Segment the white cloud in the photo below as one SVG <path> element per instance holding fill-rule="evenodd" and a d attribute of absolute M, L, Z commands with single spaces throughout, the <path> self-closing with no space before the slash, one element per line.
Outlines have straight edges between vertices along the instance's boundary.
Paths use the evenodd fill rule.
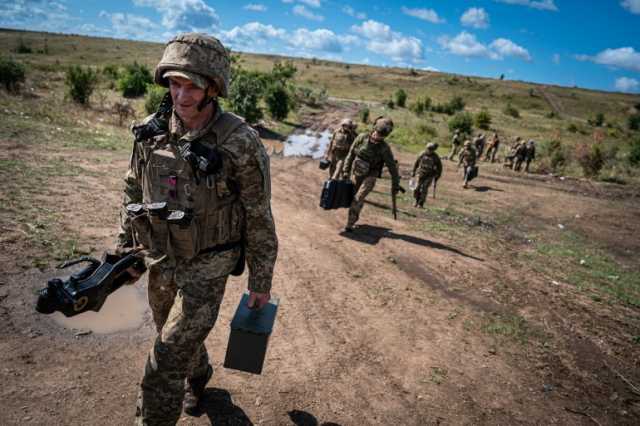
<path fill-rule="evenodd" d="M 556 54 L 553 55 L 552 58 L 553 63 L 557 65 L 558 64 L 560 64 L 561 59 L 560 55 L 556 53 Z"/>
<path fill-rule="evenodd" d="M 408 60 L 418 62 L 422 60 L 423 56 L 423 49 L 422 42 L 415 37 L 405 36 L 400 33 L 392 31 L 389 25 L 372 20 L 368 20 L 357 26 L 355 25 L 351 27 L 352 31 L 365 37 L 367 39 L 366 49 L 372 52 L 387 56 L 397 62 Z"/>
<path fill-rule="evenodd" d="M 440 18 L 437 13 L 432 9 L 417 8 L 415 9 L 408 8 L 403 6 L 401 9 L 404 14 L 426 21 L 437 24 L 446 22 L 445 20 Z"/>
<path fill-rule="evenodd" d="M 313 12 L 302 5 L 297 5 L 293 7 L 293 13 L 295 14 L 311 20 L 319 21 L 323 21 L 324 17 L 321 15 L 313 13 Z"/>
<path fill-rule="evenodd" d="M 155 9 L 162 14 L 162 23 L 168 30 L 175 31 L 201 31 L 206 32 L 218 27 L 219 23 L 219 18 L 214 9 L 209 6 L 202 0 L 133 0 L 134 4 L 138 6 L 147 6 Z"/>
<path fill-rule="evenodd" d="M 243 9 L 256 12 L 265 12 L 267 11 L 267 7 L 265 5 L 261 4 L 255 4 L 251 3 L 244 6 Z"/>
<path fill-rule="evenodd" d="M 523 47 L 516 44 L 508 39 L 503 38 L 499 38 L 490 43 L 490 48 L 501 58 L 507 56 L 513 56 L 518 57 L 526 61 L 531 61 L 531 57 L 528 51 Z"/>
<path fill-rule="evenodd" d="M 638 92 L 640 88 L 640 82 L 633 78 L 622 77 L 615 80 L 615 88 L 622 92 L 631 93 Z"/>
<path fill-rule="evenodd" d="M 343 36 L 339 36 L 327 29 L 319 29 L 312 31 L 305 28 L 295 30 L 292 35 L 288 38 L 287 42 L 293 46 L 305 49 L 338 53 L 343 51 L 343 46 L 357 43 L 357 38 L 349 35 Z"/>
<path fill-rule="evenodd" d="M 499 38 L 495 40 L 488 46 L 477 40 L 476 36 L 470 33 L 463 31 L 453 38 L 445 36 L 439 38 L 438 41 L 442 48 L 453 54 L 468 57 L 486 57 L 495 60 L 500 60 L 508 56 L 518 57 L 527 61 L 531 61 L 531 56 L 527 50 L 508 39 L 503 38 Z"/>
<path fill-rule="evenodd" d="M 32 30 L 64 32 L 68 32 L 72 31 L 76 28 L 77 18 L 69 14 L 67 7 L 65 6 L 66 0 L 55 1 L 39 0 L 0 0 L 0 26 L 11 28 L 20 28 Z"/>
<path fill-rule="evenodd" d="M 533 0 L 495 0 L 495 1 L 503 3 L 517 5 L 521 5 L 536 9 L 542 10 L 557 11 L 558 9 L 553 0 L 541 0 L 537 1 Z"/>
<path fill-rule="evenodd" d="M 425 71 L 436 72 L 440 72 L 440 70 L 436 68 L 431 66 L 426 66 L 428 67 L 424 67 L 421 69 Z"/>
<path fill-rule="evenodd" d="M 342 10 L 344 13 L 357 19 L 363 20 L 367 18 L 366 14 L 362 12 L 358 12 L 350 6 L 349 5 L 345 5 Z"/>
<path fill-rule="evenodd" d="M 301 3 L 307 4 L 307 5 L 315 8 L 319 8 L 321 5 L 321 0 L 297 0 Z"/>
<path fill-rule="evenodd" d="M 634 14 L 640 14 L 640 0 L 625 0 L 620 3 L 622 7 Z"/>
<path fill-rule="evenodd" d="M 576 55 L 576 59 L 583 61 L 588 60 L 603 65 L 627 69 L 640 72 L 640 53 L 636 51 L 633 47 L 622 47 L 624 48 L 611 49 L 607 49 L 594 56 L 582 55 Z"/>
<path fill-rule="evenodd" d="M 114 36 L 121 38 L 148 39 L 157 38 L 155 32 L 159 26 L 147 18 L 131 14 L 119 13 L 110 14 L 105 11 L 100 11 L 99 17 L 110 20 Z"/>
<path fill-rule="evenodd" d="M 277 28 L 271 25 L 267 25 L 257 22 L 251 22 L 241 26 L 237 26 L 228 31 L 223 31 L 220 35 L 224 42 L 235 48 L 241 47 L 248 48 L 252 47 L 255 45 L 263 45 L 274 39 L 285 39 L 287 32 L 283 29 Z"/>
<path fill-rule="evenodd" d="M 488 28 L 489 26 L 489 16 L 487 12 L 482 8 L 477 8 L 473 7 L 466 10 L 460 19 L 461 24 L 465 26 L 481 29 Z"/>

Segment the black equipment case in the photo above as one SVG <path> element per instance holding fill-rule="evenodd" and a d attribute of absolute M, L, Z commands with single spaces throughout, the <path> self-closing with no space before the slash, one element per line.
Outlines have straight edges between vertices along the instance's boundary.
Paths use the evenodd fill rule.
<path fill-rule="evenodd" d="M 339 180 L 329 179 L 324 183 L 320 199 L 320 207 L 326 210 L 350 207 L 355 194 L 355 185 L 349 180 Z"/>

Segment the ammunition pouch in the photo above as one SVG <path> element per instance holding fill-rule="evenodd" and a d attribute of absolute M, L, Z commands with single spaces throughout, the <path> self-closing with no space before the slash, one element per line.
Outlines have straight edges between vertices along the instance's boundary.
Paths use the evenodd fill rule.
<path fill-rule="evenodd" d="M 168 217 L 166 222 L 168 227 L 170 250 L 175 257 L 183 259 L 193 259 L 199 252 L 199 248 L 198 229 L 196 221 L 194 217 L 182 211 L 173 211 Z"/>
<path fill-rule="evenodd" d="M 358 157 L 354 160 L 353 167 L 353 174 L 357 177 L 367 176 L 369 173 L 371 169 L 370 167 L 370 163 Z"/>

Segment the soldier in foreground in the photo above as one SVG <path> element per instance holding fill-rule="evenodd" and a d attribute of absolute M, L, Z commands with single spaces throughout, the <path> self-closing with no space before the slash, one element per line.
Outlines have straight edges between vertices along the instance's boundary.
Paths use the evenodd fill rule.
<path fill-rule="evenodd" d="M 525 172 L 529 173 L 529 170 L 530 164 L 535 158 L 535 144 L 534 140 L 529 140 L 526 145 L 524 154 L 525 168 Z"/>
<path fill-rule="evenodd" d="M 416 177 L 416 172 L 417 174 L 418 182 L 414 194 L 415 202 L 414 207 L 424 208 L 423 207 L 428 194 L 428 190 L 431 183 L 438 180 L 442 173 L 442 163 L 436 151 L 439 146 L 435 143 L 430 143 L 426 145 L 426 150 L 419 154 L 419 155 L 415 162 L 411 176 Z"/>
<path fill-rule="evenodd" d="M 453 161 L 455 156 L 459 151 L 462 143 L 459 129 L 456 129 L 453 136 L 452 141 L 452 147 L 451 151 L 448 156 L 449 160 Z"/>
<path fill-rule="evenodd" d="M 495 160 L 496 155 L 499 149 L 500 143 L 500 141 L 497 133 L 494 133 L 491 140 L 489 142 L 487 146 L 487 150 L 485 156 L 484 161 L 488 161 L 490 160 L 492 164 Z"/>
<path fill-rule="evenodd" d="M 340 126 L 333 134 L 326 152 L 324 158 L 330 161 L 331 163 L 329 170 L 329 178 L 333 178 L 339 165 L 341 167 L 356 136 L 354 122 L 350 119 L 346 118 L 341 121 Z M 338 175 L 340 175 L 342 171 L 338 170 Z"/>
<path fill-rule="evenodd" d="M 468 188 L 468 184 L 472 170 L 475 166 L 477 156 L 475 148 L 471 142 L 472 141 L 467 140 L 464 144 L 463 150 L 460 155 L 458 166 L 463 165 L 464 169 L 464 181 L 463 188 Z"/>
<path fill-rule="evenodd" d="M 221 110 L 216 98 L 227 96 L 230 66 L 227 51 L 217 39 L 203 34 L 189 33 L 178 35 L 167 44 L 162 58 L 155 71 L 155 82 L 169 88 L 172 106 L 149 117 L 133 129 L 136 138 L 126 179 L 118 248 L 141 247 L 148 270 L 148 297 L 158 335 L 147 359 L 138 399 L 135 423 L 139 425 L 174 425 L 180 417 L 182 407 L 189 414 L 198 413 L 200 399 L 213 372 L 204 342 L 215 323 L 229 273 L 241 274 L 246 259 L 248 266 L 249 306 L 260 308 L 269 301 L 273 270 L 277 254 L 277 240 L 270 204 L 270 173 L 269 158 L 256 132 L 239 117 Z"/>
<path fill-rule="evenodd" d="M 392 193 L 397 193 L 400 189 L 400 178 L 397 166 L 390 147 L 384 140 L 393 130 L 393 123 L 391 119 L 384 117 L 378 117 L 374 122 L 372 131 L 358 135 L 345 159 L 343 171 L 343 179 L 349 179 L 353 170 L 354 181 L 356 194 L 348 212 L 348 220 L 344 231 L 351 232 L 359 218 L 366 197 L 373 189 L 383 166 L 386 165 L 391 175 L 392 185 Z"/>

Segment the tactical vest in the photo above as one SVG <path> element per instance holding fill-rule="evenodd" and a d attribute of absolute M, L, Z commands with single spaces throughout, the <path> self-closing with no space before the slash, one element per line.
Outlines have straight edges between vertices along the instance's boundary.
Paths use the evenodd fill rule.
<path fill-rule="evenodd" d="M 421 158 L 419 169 L 419 173 L 424 176 L 435 176 L 438 170 L 436 160 L 434 155 L 425 154 Z"/>
<path fill-rule="evenodd" d="M 370 142 L 370 136 L 366 136 L 365 141 L 360 146 L 357 151 L 354 163 L 359 162 L 360 163 L 364 161 L 368 166 L 368 169 L 366 173 L 361 173 L 361 175 L 377 176 L 382 168 L 384 161 L 382 153 L 386 147 L 386 143 L 384 141 L 374 144 Z M 358 165 L 354 164 L 354 173 L 357 171 Z"/>
<path fill-rule="evenodd" d="M 342 131 L 338 131 L 333 135 L 334 143 L 334 150 L 339 151 L 348 151 L 350 148 L 350 139 L 349 135 Z"/>
<path fill-rule="evenodd" d="M 173 222 L 162 216 L 147 214 L 133 223 L 141 244 L 156 251 L 184 259 L 194 258 L 198 253 L 240 241 L 242 236 L 245 213 L 239 198 L 237 186 L 233 180 L 230 162 L 222 150 L 218 150 L 223 157 L 221 169 L 214 174 L 200 179 L 197 184 L 191 165 L 181 158 L 174 141 L 170 141 L 171 135 L 168 134 L 155 138 L 155 144 L 143 144 L 145 163 L 142 176 L 143 201 L 145 205 L 166 202 L 169 211 L 181 211 L 186 213 L 186 220 Z M 206 134 L 197 141 L 213 149 L 222 146 L 232 132 L 245 123 L 241 118 L 230 113 L 222 113 Z M 144 218 L 148 219 L 147 229 L 145 233 Z"/>

